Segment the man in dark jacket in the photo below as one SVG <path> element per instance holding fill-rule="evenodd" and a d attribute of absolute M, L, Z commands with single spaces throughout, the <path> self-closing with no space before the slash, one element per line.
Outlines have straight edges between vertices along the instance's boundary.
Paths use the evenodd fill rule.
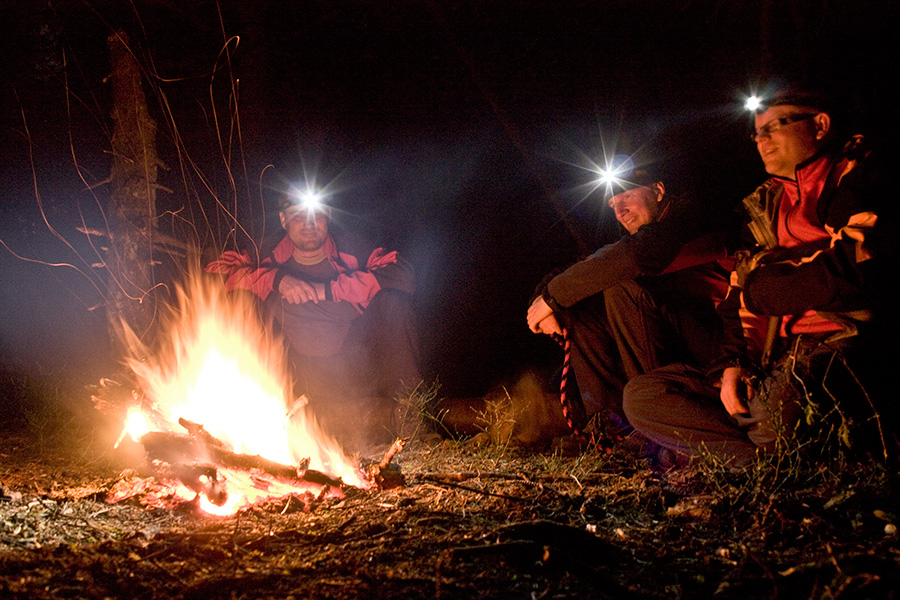
<path fill-rule="evenodd" d="M 757 111 L 753 138 L 770 179 L 744 201 L 748 227 L 757 244 L 740 253 L 728 298 L 720 306 L 727 326 L 723 357 L 707 372 L 688 365 L 672 365 L 631 380 L 625 390 L 624 409 L 632 425 L 641 433 L 686 459 L 706 451 L 737 467 L 755 459 L 758 449 L 773 452 L 799 434 L 837 432 L 816 448 L 825 451 L 828 441 L 849 443 L 858 429 L 884 455 L 890 446 L 890 415 L 879 407 L 885 375 L 878 367 L 877 338 L 887 321 L 879 323 L 878 306 L 886 296 L 887 277 L 896 269 L 895 226 L 883 203 L 893 195 L 869 158 L 860 136 L 848 139 L 838 136 L 828 98 L 811 92 L 783 92 Z"/>
<path fill-rule="evenodd" d="M 609 204 L 627 235 L 545 281 L 528 310 L 527 321 L 532 332 L 562 335 L 564 331 L 570 342 L 571 364 L 585 410 L 579 421 L 596 414 L 613 419 L 615 425 L 626 427 L 621 393 L 628 379 L 674 361 L 704 364 L 719 343 L 721 326 L 714 307 L 727 291 L 727 269 L 722 263 L 728 255 L 726 230 L 703 229 L 713 221 L 698 218 L 696 205 L 666 196 L 664 183 L 645 170 L 637 169 L 621 179 Z"/>

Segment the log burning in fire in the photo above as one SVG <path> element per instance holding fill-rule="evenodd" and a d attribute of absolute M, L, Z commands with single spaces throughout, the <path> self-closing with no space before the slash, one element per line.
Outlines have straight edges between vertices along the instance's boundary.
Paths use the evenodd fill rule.
<path fill-rule="evenodd" d="M 258 311 L 248 298 L 226 294 L 219 281 L 200 275 L 192 278 L 190 288 L 178 288 L 175 308 L 164 328 L 164 340 L 159 350 L 151 351 L 130 334 L 127 347 L 134 349 L 127 362 L 143 392 L 129 409 L 122 440 L 126 434 L 143 445 L 149 457 L 181 486 L 177 493 L 188 500 L 196 496 L 206 512 L 228 514 L 262 499 L 310 491 L 340 495 L 343 486 L 366 488 L 375 485 L 371 474 L 367 477 L 334 439 L 321 430 L 303 398 L 292 398 L 292 383 L 282 342 L 259 320 Z"/>

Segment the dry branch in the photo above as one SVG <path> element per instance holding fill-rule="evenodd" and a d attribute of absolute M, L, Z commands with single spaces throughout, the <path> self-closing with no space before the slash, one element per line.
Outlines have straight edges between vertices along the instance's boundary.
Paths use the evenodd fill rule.
<path fill-rule="evenodd" d="M 366 475 L 369 480 L 375 483 L 378 488 L 382 490 L 391 489 L 405 485 L 405 477 L 397 467 L 391 464 L 392 459 L 404 446 L 406 441 L 398 437 L 393 443 L 386 452 L 381 461 L 377 464 L 373 463 L 366 468 Z"/>
<path fill-rule="evenodd" d="M 168 432 L 150 432 L 141 437 L 140 441 L 150 458 L 161 460 L 175 466 L 189 467 L 194 466 L 211 465 L 216 467 L 247 471 L 260 471 L 274 478 L 290 483 L 310 483 L 338 488 L 346 486 L 341 480 L 307 467 L 309 461 L 305 460 L 296 466 L 282 464 L 257 455 L 240 454 L 227 450 L 222 443 L 207 432 L 201 426 L 197 426 L 203 435 L 193 436 Z"/>

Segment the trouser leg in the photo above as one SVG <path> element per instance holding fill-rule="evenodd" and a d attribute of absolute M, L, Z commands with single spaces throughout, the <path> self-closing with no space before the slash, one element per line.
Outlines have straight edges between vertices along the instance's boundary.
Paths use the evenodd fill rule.
<path fill-rule="evenodd" d="M 623 403 L 626 415 L 634 428 L 649 439 L 685 458 L 707 451 L 732 466 L 739 466 L 755 459 L 757 448 L 747 437 L 746 428 L 725 411 L 719 398 L 719 389 L 711 384 L 705 374 L 696 368 L 681 364 L 673 364 L 633 379 L 625 386 Z"/>
<path fill-rule="evenodd" d="M 610 331 L 602 296 L 596 296 L 584 300 L 562 312 L 559 316 L 567 330 L 570 346 L 570 363 L 587 416 L 598 412 L 605 415 L 610 413 L 624 417 L 621 404 L 622 390 L 627 380 L 624 373 L 616 343 Z"/>
<path fill-rule="evenodd" d="M 683 455 L 695 455 L 704 449 L 736 467 L 752 460 L 758 448 L 767 452 L 790 451 L 802 446 L 805 452 L 832 454 L 839 444 L 858 448 L 863 452 L 884 448 L 880 430 L 873 425 L 874 412 L 866 392 L 845 353 L 851 346 L 847 343 L 825 344 L 811 335 L 784 340 L 777 364 L 755 387 L 747 415 L 728 416 L 719 399 L 719 389 L 711 384 L 703 372 L 681 364 L 671 365 L 631 380 L 624 390 L 624 409 L 632 425 L 642 434 L 659 444 Z"/>
<path fill-rule="evenodd" d="M 419 344 L 412 307 L 411 296 L 407 293 L 391 289 L 383 289 L 373 298 L 362 317 L 353 323 L 342 351 L 352 357 L 356 367 L 360 372 L 364 395 L 383 396 L 391 399 L 413 389 L 422 382 L 418 364 Z"/>
<path fill-rule="evenodd" d="M 717 359 L 721 357 L 723 336 L 723 324 L 713 304 L 711 302 L 703 305 L 667 306 L 666 311 L 674 325 L 679 341 L 672 358 L 669 362 L 686 362 L 693 365 L 700 366 L 708 365 Z"/>
<path fill-rule="evenodd" d="M 627 380 L 678 360 L 681 356 L 681 342 L 672 323 L 664 312 L 663 308 L 648 290 L 635 281 L 628 281 L 605 290 L 603 295 L 611 333 L 615 342 Z"/>
<path fill-rule="evenodd" d="M 294 390 L 296 395 L 306 394 L 314 403 L 335 401 L 351 396 L 358 385 L 356 372 L 353 366 L 346 356 L 339 354 L 328 356 L 310 356 L 297 353 L 292 346 L 288 348 L 288 355 L 295 381 Z"/>

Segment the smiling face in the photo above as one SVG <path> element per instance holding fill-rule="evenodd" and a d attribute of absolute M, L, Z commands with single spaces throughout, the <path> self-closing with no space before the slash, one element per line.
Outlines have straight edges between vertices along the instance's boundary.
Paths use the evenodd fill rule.
<path fill-rule="evenodd" d="M 648 224 L 657 220 L 660 212 L 660 203 L 664 194 L 664 186 L 660 181 L 649 186 L 639 187 L 624 191 L 610 198 L 609 205 L 614 211 L 616 219 L 631 235 L 635 234 L 641 226 Z"/>
<path fill-rule="evenodd" d="M 323 247 L 328 234 L 328 218 L 326 213 L 322 211 L 310 211 L 301 205 L 295 205 L 287 208 L 279 213 L 281 224 L 296 250 L 302 253 L 315 253 Z"/>
<path fill-rule="evenodd" d="M 830 127 L 830 119 L 828 115 L 805 107 L 790 105 L 779 105 L 768 108 L 765 112 L 755 115 L 755 126 L 758 132 L 755 137 L 758 151 L 768 174 L 794 180 L 796 167 L 816 154 L 822 147 Z M 810 117 L 782 124 L 777 120 L 811 113 Z"/>

